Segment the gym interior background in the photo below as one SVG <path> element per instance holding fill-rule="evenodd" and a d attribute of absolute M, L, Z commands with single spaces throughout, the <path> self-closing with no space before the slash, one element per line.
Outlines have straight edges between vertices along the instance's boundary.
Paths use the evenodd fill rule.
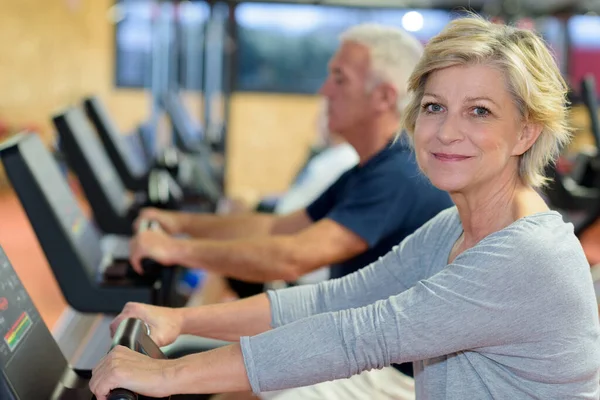
<path fill-rule="evenodd" d="M 316 140 L 319 99 L 315 94 L 326 73 L 326 62 L 336 46 L 336 35 L 346 27 L 363 21 L 375 21 L 404 26 L 424 42 L 437 33 L 461 7 L 471 7 L 485 14 L 538 30 L 552 47 L 563 71 L 573 89 L 572 121 L 577 133 L 569 152 L 576 152 L 594 143 L 588 116 L 579 98 L 579 81 L 587 74 L 600 77 L 600 1 L 450 0 L 371 0 L 341 1 L 247 2 L 181 1 L 176 3 L 145 0 L 2 0 L 0 7 L 0 45 L 3 53 L 0 59 L 0 140 L 26 129 L 36 131 L 51 148 L 57 139 L 49 116 L 88 95 L 100 96 L 123 134 L 129 133 L 142 121 L 148 118 L 152 100 L 145 75 L 151 50 L 152 19 L 163 6 L 172 12 L 174 24 L 183 27 L 184 43 L 193 35 L 207 38 L 206 23 L 214 9 L 225 14 L 225 28 L 220 96 L 210 110 L 226 125 L 226 164 L 225 191 L 227 195 L 254 201 L 263 196 L 285 191 Z M 0 170 L 0 241 L 49 327 L 54 325 L 65 307 L 65 303 L 25 215 L 4 175 Z M 206 78 L 205 51 L 210 41 L 176 56 L 184 67 L 177 72 L 186 108 L 196 121 L 205 121 L 204 89 L 211 80 Z M 587 239 L 593 247 L 595 230 L 591 229 Z M 73 188 L 77 191 L 77 182 L 72 179 Z"/>

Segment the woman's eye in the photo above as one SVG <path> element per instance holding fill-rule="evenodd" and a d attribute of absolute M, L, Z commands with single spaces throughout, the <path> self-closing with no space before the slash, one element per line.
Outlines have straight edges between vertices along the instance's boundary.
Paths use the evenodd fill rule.
<path fill-rule="evenodd" d="M 484 117 L 489 115 L 489 110 L 484 107 L 475 107 L 473 110 L 475 116 L 480 117 Z"/>
<path fill-rule="evenodd" d="M 427 112 L 432 113 L 437 113 L 442 111 L 443 109 L 441 105 L 433 103 L 429 103 L 431 104 L 426 104 L 425 107 L 424 107 Z"/>

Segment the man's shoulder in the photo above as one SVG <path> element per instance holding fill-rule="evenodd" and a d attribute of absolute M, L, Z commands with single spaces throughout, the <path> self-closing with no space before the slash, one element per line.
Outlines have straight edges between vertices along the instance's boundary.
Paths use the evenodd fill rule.
<path fill-rule="evenodd" d="M 402 149 L 387 149 L 370 160 L 364 165 L 350 170 L 351 174 L 357 177 L 373 178 L 377 177 L 380 179 L 411 179 L 415 178 L 421 180 L 428 180 L 421 171 L 416 160 L 416 157 L 411 149 Z"/>
<path fill-rule="evenodd" d="M 377 175 L 383 178 L 423 181 L 429 181 L 419 168 L 414 150 L 403 143 L 391 143 L 367 163 L 366 167 L 356 171 L 357 174 L 363 174 L 366 176 L 373 176 Z"/>

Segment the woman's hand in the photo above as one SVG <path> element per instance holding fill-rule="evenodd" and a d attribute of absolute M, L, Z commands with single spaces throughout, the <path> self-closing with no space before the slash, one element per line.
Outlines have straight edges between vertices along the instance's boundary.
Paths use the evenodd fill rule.
<path fill-rule="evenodd" d="M 107 354 L 93 370 L 89 385 L 90 389 L 98 400 L 105 400 L 112 389 L 120 388 L 130 390 L 135 393 L 155 398 L 161 398 L 171 395 L 174 390 L 171 386 L 174 382 L 170 377 L 174 376 L 177 360 L 157 360 L 141 354 L 122 346 L 117 346 Z"/>
<path fill-rule="evenodd" d="M 130 318 L 135 318 L 143 321 L 149 326 L 151 339 L 160 347 L 168 345 L 175 341 L 181 333 L 183 321 L 183 308 L 170 308 L 130 302 L 126 304 L 122 311 L 112 322 L 110 326 L 111 335 L 113 337 L 120 323 L 124 320 Z"/>

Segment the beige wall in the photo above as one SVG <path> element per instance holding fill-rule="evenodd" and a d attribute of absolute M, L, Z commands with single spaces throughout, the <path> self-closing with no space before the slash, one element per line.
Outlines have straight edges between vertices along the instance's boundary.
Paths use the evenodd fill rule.
<path fill-rule="evenodd" d="M 577 106 L 572 109 L 571 118 L 571 124 L 575 131 L 573 140 L 571 146 L 571 151 L 575 152 L 586 146 L 595 146 L 594 140 L 591 134 L 591 123 L 587 109 L 581 106 Z"/>
<path fill-rule="evenodd" d="M 84 94 L 95 93 L 107 98 L 110 109 L 127 128 L 146 115 L 147 106 L 145 97 L 136 92 L 122 90 L 116 91 L 112 89 L 112 36 L 113 28 L 106 16 L 112 0 L 21 0 L 17 1 L 3 1 L 1 6 L 0 45 L 3 55 L 0 59 L 0 119 L 15 127 L 35 125 L 46 138 L 53 132 L 48 116 L 66 105 L 78 102 Z"/>
<path fill-rule="evenodd" d="M 319 104 L 317 98 L 310 96 L 256 94 L 237 93 L 232 98 L 227 152 L 228 160 L 228 192 L 235 195 L 251 198 L 259 193 L 280 192 L 286 189 L 290 180 L 294 176 L 307 154 L 310 146 L 316 136 L 317 116 Z"/>
<path fill-rule="evenodd" d="M 114 55 L 113 40 L 114 28 L 106 16 L 113 0 L 1 0 L 0 47 L 2 54 L 0 58 L 0 120 L 15 128 L 35 126 L 47 141 L 54 138 L 49 116 L 69 104 L 78 103 L 82 96 L 92 93 L 101 96 L 121 129 L 126 132 L 146 117 L 149 107 L 148 96 L 141 91 L 116 89 L 112 85 Z M 228 193 L 248 197 L 284 190 L 301 162 L 315 134 L 313 129 L 318 100 L 309 96 L 281 96 L 250 94 L 236 94 L 232 100 L 228 160 Z M 201 108 L 197 96 L 186 96 L 186 102 L 193 111 Z"/>

